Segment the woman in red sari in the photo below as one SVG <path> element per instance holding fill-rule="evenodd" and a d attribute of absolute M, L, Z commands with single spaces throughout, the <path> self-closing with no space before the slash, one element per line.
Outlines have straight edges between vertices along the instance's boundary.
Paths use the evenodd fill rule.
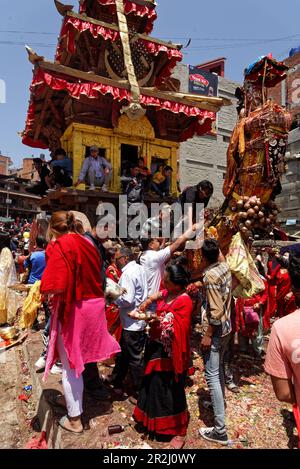
<path fill-rule="evenodd" d="M 120 342 L 122 332 L 122 328 L 120 320 L 119 310 L 118 306 L 113 303 L 106 306 L 106 313 L 107 325 L 109 333 L 119 342 Z M 107 260 L 110 264 L 106 270 L 106 277 L 110 279 L 117 284 L 118 284 L 120 278 L 122 273 L 118 268 L 115 262 L 116 249 L 112 248 L 107 251 L 106 256 L 107 254 Z"/>
<path fill-rule="evenodd" d="M 50 336 L 45 371 L 45 380 L 50 369 L 58 356 L 62 363 L 62 381 L 68 414 L 58 422 L 63 428 L 74 433 L 82 433 L 83 427 L 81 422 L 83 390 L 83 382 L 82 373 L 87 363 L 94 363 L 106 360 L 120 351 L 118 343 L 108 334 L 104 308 L 105 304 L 101 278 L 100 274 L 102 261 L 97 250 L 91 242 L 76 232 L 75 216 L 67 211 L 62 219 L 60 211 L 60 220 L 57 224 L 57 215 L 53 214 L 50 222 L 58 232 L 68 232 L 55 241 L 42 278 L 41 291 L 44 295 L 52 295 L 52 310 Z"/>
<path fill-rule="evenodd" d="M 296 311 L 297 307 L 296 303 L 295 298 L 292 292 L 292 286 L 289 274 L 287 269 L 288 261 L 288 254 L 287 257 L 283 256 L 277 256 L 277 260 L 279 265 L 274 269 L 273 276 L 276 282 L 276 294 L 277 312 L 277 316 L 281 318 Z"/>
<path fill-rule="evenodd" d="M 190 364 L 190 340 L 193 305 L 192 300 L 185 291 L 189 281 L 189 277 L 185 269 L 179 265 L 170 265 L 165 269 L 164 280 L 165 290 L 151 297 L 140 307 L 140 311 L 145 311 L 153 301 L 157 301 L 157 307 L 156 311 L 157 319 L 152 325 L 150 337 L 145 353 L 146 368 L 136 407 L 133 414 L 136 421 L 140 424 L 151 434 L 166 435 L 173 437 L 171 441 L 171 448 L 181 449 L 184 445 L 189 419 L 184 386 L 186 374 Z"/>

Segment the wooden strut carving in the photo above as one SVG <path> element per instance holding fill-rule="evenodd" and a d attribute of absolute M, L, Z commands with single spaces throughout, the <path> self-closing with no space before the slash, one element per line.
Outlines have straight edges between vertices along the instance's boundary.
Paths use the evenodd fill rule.
<path fill-rule="evenodd" d="M 146 114 L 146 110 L 141 106 L 140 99 L 140 90 L 135 71 L 132 59 L 129 34 L 127 20 L 125 13 L 123 0 L 116 0 L 116 7 L 120 33 L 120 37 L 122 44 L 124 57 L 124 61 L 128 76 L 128 80 L 130 87 L 132 95 L 132 101 L 130 105 L 122 108 L 121 112 L 126 113 L 129 118 L 133 120 L 137 120 Z"/>
<path fill-rule="evenodd" d="M 68 12 L 72 11 L 74 7 L 73 5 L 65 5 L 58 1 L 59 0 L 54 0 L 55 5 L 60 15 L 65 16 L 67 13 Z"/>

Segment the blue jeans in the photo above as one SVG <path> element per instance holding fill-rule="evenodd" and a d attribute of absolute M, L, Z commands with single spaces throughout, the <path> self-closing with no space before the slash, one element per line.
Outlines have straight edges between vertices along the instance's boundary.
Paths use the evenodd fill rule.
<path fill-rule="evenodd" d="M 226 434 L 227 431 L 225 421 L 225 387 L 224 364 L 224 356 L 230 337 L 230 333 L 226 336 L 222 337 L 212 337 L 212 342 L 211 349 L 207 352 L 203 352 L 203 357 L 205 369 L 205 374 L 206 380 L 210 393 L 214 411 L 215 431 L 220 434 Z"/>
<path fill-rule="evenodd" d="M 167 177 L 165 181 L 159 184 L 157 184 L 153 182 L 151 184 L 151 189 L 156 193 L 161 196 L 165 195 L 163 194 L 169 195 L 170 191 L 171 181 L 169 177 Z"/>

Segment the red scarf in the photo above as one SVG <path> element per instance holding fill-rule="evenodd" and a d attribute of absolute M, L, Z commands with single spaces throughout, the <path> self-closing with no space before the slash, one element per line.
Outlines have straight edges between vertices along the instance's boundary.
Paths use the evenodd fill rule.
<path fill-rule="evenodd" d="M 172 347 L 172 359 L 175 375 L 177 376 L 187 371 L 190 365 L 190 346 L 191 324 L 193 305 L 191 298 L 187 294 L 182 294 L 176 298 L 169 304 L 166 303 L 166 299 L 168 294 L 167 290 L 163 290 L 163 299 L 158 303 L 157 312 L 158 314 L 164 311 L 173 313 L 174 318 L 173 322 L 174 332 Z"/>
<path fill-rule="evenodd" d="M 96 248 L 86 239 L 82 236 L 77 234 L 67 234 L 58 239 L 54 244 L 43 275 L 41 285 L 41 292 L 45 294 L 62 294 L 64 299 L 63 309 L 60 315 L 60 320 L 65 324 L 72 306 L 75 301 L 97 298 L 102 298 L 103 294 L 101 274 L 101 269 L 102 261 Z"/>

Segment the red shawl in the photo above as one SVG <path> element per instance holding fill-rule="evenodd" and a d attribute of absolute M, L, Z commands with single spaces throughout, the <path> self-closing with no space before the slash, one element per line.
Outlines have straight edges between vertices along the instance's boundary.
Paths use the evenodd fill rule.
<path fill-rule="evenodd" d="M 82 236 L 77 234 L 67 234 L 58 239 L 54 244 L 43 275 L 41 285 L 41 292 L 44 294 L 63 294 L 64 302 L 63 312 L 60 318 L 63 323 L 65 323 L 70 312 L 73 302 L 88 299 L 103 298 L 103 293 L 101 277 L 101 269 L 102 261 L 96 248 L 86 239 Z"/>
<path fill-rule="evenodd" d="M 157 314 L 158 316 L 165 312 L 171 312 L 174 317 L 173 323 L 174 331 L 172 347 L 172 360 L 176 377 L 189 369 L 190 363 L 190 347 L 191 323 L 193 307 L 193 303 L 190 297 L 186 294 L 182 294 L 176 298 L 169 304 L 166 303 L 166 299 L 168 294 L 167 290 L 163 290 L 163 299 L 157 303 Z"/>

